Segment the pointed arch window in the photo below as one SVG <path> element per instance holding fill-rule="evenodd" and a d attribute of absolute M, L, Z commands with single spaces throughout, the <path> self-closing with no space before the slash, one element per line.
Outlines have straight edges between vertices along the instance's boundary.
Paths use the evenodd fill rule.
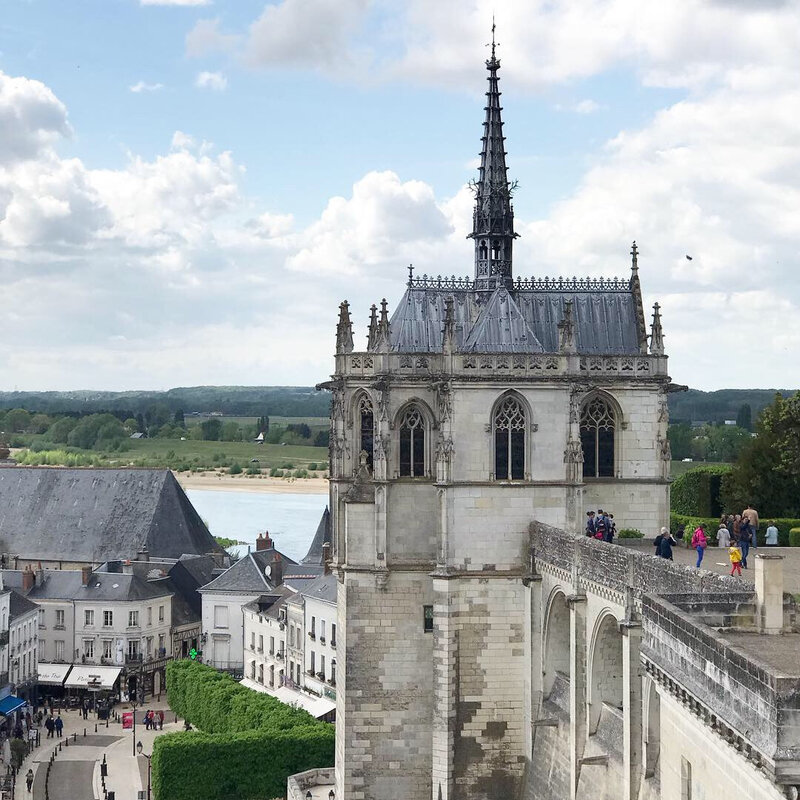
<path fill-rule="evenodd" d="M 426 440 L 425 419 L 419 408 L 415 405 L 409 405 L 401 417 L 399 428 L 400 433 L 399 462 L 399 473 L 401 477 L 421 477 L 425 475 L 425 446 Z"/>
<path fill-rule="evenodd" d="M 608 400 L 600 396 L 595 396 L 584 404 L 581 415 L 580 428 L 581 441 L 584 459 L 584 477 L 613 477 L 615 472 L 615 447 L 616 415 L 613 407 Z"/>
<path fill-rule="evenodd" d="M 359 458 L 362 451 L 366 453 L 368 469 L 372 470 L 373 466 L 374 428 L 374 416 L 373 407 L 368 397 L 362 395 L 358 405 L 359 437 Z"/>
<path fill-rule="evenodd" d="M 495 457 L 495 479 L 500 480 L 522 480 L 525 476 L 525 445 L 527 425 L 525 410 L 522 403 L 517 397 L 507 396 L 501 400 L 495 410 L 494 419 Z"/>

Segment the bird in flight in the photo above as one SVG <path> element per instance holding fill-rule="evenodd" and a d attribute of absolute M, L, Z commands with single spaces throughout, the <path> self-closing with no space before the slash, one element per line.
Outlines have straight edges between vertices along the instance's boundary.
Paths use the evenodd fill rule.
<path fill-rule="evenodd" d="M 694 259 L 689 255 L 687 255 L 689 254 L 685 255 L 686 260 L 691 261 Z"/>

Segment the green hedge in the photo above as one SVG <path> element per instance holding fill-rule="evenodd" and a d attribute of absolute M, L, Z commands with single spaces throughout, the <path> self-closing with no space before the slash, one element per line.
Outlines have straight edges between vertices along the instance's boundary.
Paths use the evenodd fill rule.
<path fill-rule="evenodd" d="M 795 547 L 800 546 L 800 527 L 795 527 L 790 530 L 788 536 L 790 546 Z"/>
<path fill-rule="evenodd" d="M 317 720 L 305 711 L 291 707 L 270 696 L 245 688 L 229 676 L 197 662 L 178 659 L 167 664 L 167 701 L 176 713 L 201 729 L 202 733 L 188 732 L 156 737 L 152 760 L 152 777 L 156 800 L 227 800 L 231 798 L 250 799 L 283 796 L 288 776 L 308 769 L 331 766 L 334 762 L 334 726 Z"/>
<path fill-rule="evenodd" d="M 720 501 L 720 490 L 723 477 L 731 471 L 731 465 L 706 465 L 689 470 L 675 479 L 671 487 L 671 510 L 678 514 L 696 515 L 702 517 L 711 517 L 721 512 Z"/>
<path fill-rule="evenodd" d="M 714 518 L 694 516 L 670 513 L 670 528 L 673 535 L 680 524 L 684 525 L 687 532 L 691 535 L 701 522 L 706 526 L 706 532 L 710 545 L 716 546 L 716 535 L 719 525 L 719 518 Z M 800 519 L 790 518 L 774 518 L 775 525 L 778 529 L 778 545 L 783 547 L 794 546 L 800 546 L 800 542 L 796 544 L 790 543 L 790 529 L 800 526 Z M 761 519 L 759 523 L 757 534 L 757 542 L 759 546 L 764 546 L 766 529 L 771 519 Z"/>

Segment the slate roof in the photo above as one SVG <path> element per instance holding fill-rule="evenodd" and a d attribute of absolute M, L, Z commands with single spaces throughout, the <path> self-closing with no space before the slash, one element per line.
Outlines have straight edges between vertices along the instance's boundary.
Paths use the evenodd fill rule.
<path fill-rule="evenodd" d="M 141 549 L 146 548 L 152 556 L 177 558 L 186 553 L 205 553 L 221 550 L 170 471 L 138 469 L 70 469 L 39 467 L 0 468 L 0 551 L 28 559 L 100 562 L 109 560 L 134 558 Z"/>
<path fill-rule="evenodd" d="M 11 590 L 10 594 L 9 615 L 9 621 L 13 621 L 19 617 L 30 613 L 38 609 L 37 605 L 15 590 Z"/>
<path fill-rule="evenodd" d="M 82 584 L 82 572 L 78 570 L 45 570 L 43 583 L 32 587 L 26 596 L 29 600 L 63 600 L 94 601 L 117 600 L 122 601 L 145 600 L 169 596 L 173 592 L 161 581 L 151 582 L 143 580 L 136 575 L 93 571 L 87 585 Z M 3 581 L 5 586 L 22 592 L 22 571 L 14 570 L 3 570 Z"/>
<path fill-rule="evenodd" d="M 320 577 L 300 592 L 303 597 L 312 599 L 316 599 L 334 604 L 337 604 L 338 588 L 338 584 L 336 576 L 332 574 L 328 574 Z"/>
<path fill-rule="evenodd" d="M 289 598 L 293 597 L 295 593 L 289 588 L 283 585 L 278 587 L 271 593 L 267 595 L 263 595 L 251 602 L 246 604 L 243 608 L 277 620 L 280 610 Z"/>
<path fill-rule="evenodd" d="M 265 569 L 273 560 L 276 554 L 284 561 L 284 571 L 288 565 L 295 565 L 294 561 L 273 548 L 249 553 L 220 575 L 201 587 L 200 592 L 224 592 L 261 594 L 274 590 L 276 585 L 265 575 Z"/>
<path fill-rule="evenodd" d="M 331 544 L 331 522 L 329 508 L 326 506 L 321 517 L 313 539 L 310 545 L 307 553 L 300 563 L 304 565 L 310 565 L 310 564 L 322 566 L 323 562 L 323 545 L 326 543 Z"/>
<path fill-rule="evenodd" d="M 558 323 L 562 320 L 565 302 L 571 299 L 575 327 L 578 354 L 634 355 L 640 353 L 639 304 L 632 282 L 626 290 L 627 281 L 553 281 L 546 285 L 544 281 L 520 281 L 516 290 L 497 289 L 482 306 L 469 281 L 427 281 L 414 279 L 407 288 L 390 321 L 390 348 L 398 352 L 441 352 L 446 300 L 452 298 L 455 323 L 455 349 L 460 352 L 558 352 Z M 451 288 L 460 282 L 467 288 Z"/>

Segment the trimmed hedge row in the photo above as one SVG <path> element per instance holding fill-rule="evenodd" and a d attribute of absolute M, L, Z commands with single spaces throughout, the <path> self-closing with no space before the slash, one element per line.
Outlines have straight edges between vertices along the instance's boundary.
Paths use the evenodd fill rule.
<path fill-rule="evenodd" d="M 711 517 L 721 511 L 720 502 L 720 495 L 721 485 L 724 477 L 731 472 L 732 465 L 706 465 L 689 470 L 675 479 L 671 487 L 671 508 L 676 513 L 706 517 Z"/>
<path fill-rule="evenodd" d="M 169 734 L 155 739 L 152 760 L 152 779 L 155 800 L 228 800 L 235 797 L 244 800 L 284 796 L 288 775 L 314 768 L 331 766 L 334 762 L 334 726 L 317 720 L 305 711 L 288 706 L 268 695 L 254 692 L 209 666 L 186 660 L 178 660 L 167 664 L 167 697 L 170 707 L 180 716 L 204 731 Z"/>
<path fill-rule="evenodd" d="M 670 528 L 673 535 L 677 530 L 679 525 L 683 525 L 690 536 L 701 523 L 705 525 L 706 532 L 710 545 L 716 546 L 716 532 L 719 526 L 719 518 L 703 517 L 670 513 Z M 800 519 L 788 518 L 760 519 L 757 534 L 757 545 L 764 546 L 766 529 L 770 521 L 774 521 L 778 531 L 778 544 L 783 547 L 794 546 L 800 546 L 800 538 L 790 542 L 790 530 L 800 527 Z"/>

